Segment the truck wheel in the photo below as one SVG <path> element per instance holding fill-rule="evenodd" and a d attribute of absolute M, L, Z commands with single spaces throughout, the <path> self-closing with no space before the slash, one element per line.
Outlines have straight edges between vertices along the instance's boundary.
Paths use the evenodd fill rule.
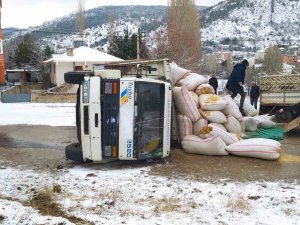
<path fill-rule="evenodd" d="M 91 76 L 95 75 L 91 72 L 84 72 L 80 71 L 82 72 L 68 72 L 64 74 L 64 79 L 66 83 L 75 84 L 82 84 L 83 81 L 85 76 L 87 75 Z"/>
<path fill-rule="evenodd" d="M 82 149 L 80 144 L 76 143 L 68 145 L 65 149 L 65 154 L 66 158 L 76 162 L 80 163 L 84 162 L 83 157 Z"/>

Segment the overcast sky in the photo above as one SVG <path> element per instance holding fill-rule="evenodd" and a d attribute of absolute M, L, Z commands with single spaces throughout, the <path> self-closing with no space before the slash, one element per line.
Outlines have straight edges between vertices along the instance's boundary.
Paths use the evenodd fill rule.
<path fill-rule="evenodd" d="M 76 11 L 77 5 L 77 0 L 2 0 L 2 28 L 9 27 L 26 28 L 30 26 L 37 26 L 42 24 L 43 22 L 51 20 L 58 17 L 64 16 L 72 12 Z M 168 0 L 85 0 L 85 8 L 88 9 L 94 8 L 98 6 L 109 5 L 166 5 Z M 196 5 L 201 5 L 210 6 L 222 1 L 220 0 L 195 0 Z"/>

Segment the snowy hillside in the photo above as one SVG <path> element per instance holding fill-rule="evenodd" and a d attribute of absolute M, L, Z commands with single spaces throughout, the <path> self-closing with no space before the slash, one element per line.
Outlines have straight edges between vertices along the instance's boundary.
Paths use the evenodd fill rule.
<path fill-rule="evenodd" d="M 267 45 L 271 42 L 276 42 L 282 44 L 297 44 L 300 40 L 300 0 L 226 0 L 210 8 L 197 7 L 201 16 L 202 32 L 202 41 L 212 41 L 216 43 L 251 46 L 263 46 Z M 129 31 L 134 32 L 139 28 L 147 34 L 166 26 L 167 6 L 105 6 L 86 11 L 86 24 L 85 37 L 90 47 L 107 49 L 107 34 L 108 24 L 113 21 L 120 32 L 128 27 Z M 5 37 L 9 39 L 15 36 L 29 32 L 39 39 L 43 45 L 50 45 L 57 52 L 65 51 L 65 48 L 72 45 L 73 39 L 77 38 L 76 17 L 74 13 L 45 23 L 42 26 L 29 28 L 27 31 L 18 31 Z"/>
<path fill-rule="evenodd" d="M 99 25 L 94 27 L 85 29 L 84 34 L 85 32 L 85 35 L 84 39 L 85 39 L 88 46 L 95 48 L 103 48 L 105 51 L 107 47 L 107 35 L 109 27 L 108 24 L 102 24 L 104 25 Z M 74 33 L 75 34 L 58 34 L 54 36 L 46 37 L 41 38 L 43 44 L 51 46 L 57 53 L 64 52 L 67 47 L 71 47 L 74 39 L 78 38 L 78 35 Z M 126 21 L 120 20 L 122 21 L 116 21 L 115 23 L 115 27 L 116 25 L 118 31 L 120 32 L 127 28 L 128 28 L 130 32 L 135 33 L 136 33 L 138 29 L 138 25 L 132 22 Z"/>
<path fill-rule="evenodd" d="M 202 34 L 204 40 L 208 40 L 221 41 L 227 38 L 233 39 L 234 38 L 245 40 L 252 42 L 258 42 L 279 41 L 283 42 L 288 41 L 300 41 L 300 0 L 228 0 L 222 2 L 215 6 L 204 11 L 202 18 L 203 27 Z"/>

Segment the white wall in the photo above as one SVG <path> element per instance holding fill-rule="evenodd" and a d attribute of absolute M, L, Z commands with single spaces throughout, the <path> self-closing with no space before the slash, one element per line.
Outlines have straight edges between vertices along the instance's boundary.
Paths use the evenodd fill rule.
<path fill-rule="evenodd" d="M 64 82 L 65 84 L 64 79 L 64 73 L 72 71 L 74 71 L 73 67 L 73 63 L 71 62 L 65 62 L 61 63 L 56 63 L 56 85 L 59 86 L 63 84 Z"/>
<path fill-rule="evenodd" d="M 57 83 L 56 78 L 56 76 L 54 72 L 55 64 L 53 63 L 51 63 L 49 64 L 50 68 L 50 79 L 52 84 L 56 84 Z"/>
<path fill-rule="evenodd" d="M 96 64 L 104 64 L 100 62 L 90 62 L 86 63 L 82 62 L 76 62 L 75 65 L 72 63 L 74 62 L 59 62 L 59 63 L 51 63 L 52 68 L 51 69 L 50 77 L 51 79 L 51 83 L 55 84 L 58 86 L 64 83 L 64 73 L 67 72 L 74 71 L 74 66 L 78 66 L 82 66 L 83 70 L 88 71 L 93 71 L 93 65 Z M 54 64 L 55 64 L 56 69 L 55 70 L 55 74 L 54 71 Z"/>

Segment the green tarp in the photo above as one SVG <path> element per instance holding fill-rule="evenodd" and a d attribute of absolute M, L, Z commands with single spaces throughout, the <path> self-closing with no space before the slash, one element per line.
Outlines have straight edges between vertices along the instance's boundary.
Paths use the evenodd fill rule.
<path fill-rule="evenodd" d="M 264 138 L 271 139 L 279 141 L 284 139 L 284 133 L 282 128 L 280 127 L 273 127 L 275 128 L 266 129 L 262 128 L 258 128 L 255 132 L 246 132 L 247 137 L 244 137 L 244 139 L 255 138 Z"/>

